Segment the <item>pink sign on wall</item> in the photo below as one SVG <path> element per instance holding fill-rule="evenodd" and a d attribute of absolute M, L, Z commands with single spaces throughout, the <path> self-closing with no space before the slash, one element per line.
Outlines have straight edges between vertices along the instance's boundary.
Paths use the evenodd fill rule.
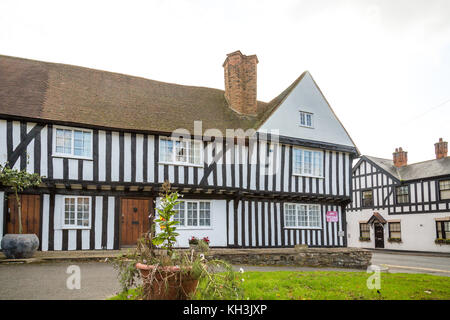
<path fill-rule="evenodd" d="M 329 222 L 338 222 L 338 212 L 336 211 L 327 211 L 326 216 L 326 221 Z"/>

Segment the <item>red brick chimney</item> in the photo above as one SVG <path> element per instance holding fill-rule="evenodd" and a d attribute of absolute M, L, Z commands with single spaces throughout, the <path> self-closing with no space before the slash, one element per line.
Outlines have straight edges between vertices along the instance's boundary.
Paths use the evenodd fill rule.
<path fill-rule="evenodd" d="M 235 111 L 241 114 L 248 115 L 256 115 L 258 111 L 257 108 L 257 66 L 258 60 L 256 55 L 251 55 L 249 56 L 243 55 L 239 50 L 231 53 L 227 54 L 227 58 L 223 64 L 225 80 L 225 97 L 230 107 Z"/>
<path fill-rule="evenodd" d="M 448 149 L 448 143 L 441 138 L 439 138 L 439 142 L 438 142 L 434 144 L 435 148 L 436 159 L 439 159 L 447 157 Z"/>
<path fill-rule="evenodd" d="M 393 161 L 395 166 L 398 167 L 406 166 L 407 164 L 407 152 L 402 150 L 401 146 L 400 148 L 396 148 L 394 153 L 393 154 Z"/>

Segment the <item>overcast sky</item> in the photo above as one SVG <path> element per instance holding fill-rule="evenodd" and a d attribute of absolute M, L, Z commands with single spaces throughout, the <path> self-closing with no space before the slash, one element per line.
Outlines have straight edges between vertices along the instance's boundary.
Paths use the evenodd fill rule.
<path fill-rule="evenodd" d="M 287 87 L 305 70 L 309 70 L 338 116 L 363 154 L 391 158 L 394 148 L 401 146 L 407 151 L 410 163 L 434 158 L 434 143 L 441 137 L 450 141 L 450 0 L 364 0 L 220 1 L 79 1 L 39 1 L 1 0 L 0 5 L 0 54 L 76 65 L 139 76 L 155 80 L 223 89 L 223 62 L 227 53 L 237 50 L 258 56 L 258 100 L 269 101 Z"/>

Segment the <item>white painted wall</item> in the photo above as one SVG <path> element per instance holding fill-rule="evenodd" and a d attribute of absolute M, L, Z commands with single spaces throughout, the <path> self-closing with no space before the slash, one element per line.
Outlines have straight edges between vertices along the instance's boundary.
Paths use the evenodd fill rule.
<path fill-rule="evenodd" d="M 193 236 L 198 238 L 209 237 L 210 241 L 210 246 L 227 246 L 226 221 L 226 200 L 206 200 L 202 199 L 202 201 L 211 201 L 211 228 L 201 228 L 203 229 L 192 227 L 177 227 L 177 231 L 180 235 L 178 236 L 178 240 L 176 244 L 177 247 L 188 247 L 189 243 L 188 240 Z M 160 208 L 160 198 L 157 198 L 156 203 L 156 208 Z M 160 232 L 158 226 L 156 232 Z"/>
<path fill-rule="evenodd" d="M 402 243 L 391 243 L 387 241 L 389 237 L 388 223 L 384 227 L 385 249 L 398 250 L 420 251 L 441 252 L 450 252 L 450 245 L 438 245 L 434 243 L 436 236 L 436 223 L 435 218 L 442 218 L 450 216 L 450 212 L 436 213 L 412 214 L 406 214 L 388 215 L 386 210 L 377 210 L 387 221 L 400 220 L 401 226 L 401 233 Z M 363 210 L 355 212 L 347 212 L 347 231 L 348 247 L 375 248 L 374 236 L 374 227 L 371 228 L 370 242 L 363 242 L 359 241 L 359 222 L 366 221 L 373 215 L 373 210 Z"/>
<path fill-rule="evenodd" d="M 279 130 L 279 135 L 344 145 L 349 146 L 354 146 L 350 138 L 330 108 L 320 91 L 315 84 L 310 74 L 307 73 L 278 108 L 261 127 L 259 131 Z M 314 128 L 301 127 L 299 111 L 306 111 L 314 114 Z"/>

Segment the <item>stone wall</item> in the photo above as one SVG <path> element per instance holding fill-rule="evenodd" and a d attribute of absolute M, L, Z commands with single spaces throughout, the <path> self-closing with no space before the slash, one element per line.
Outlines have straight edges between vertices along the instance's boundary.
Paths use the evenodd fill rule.
<path fill-rule="evenodd" d="M 265 249 L 212 249 L 209 254 L 215 258 L 222 259 L 233 264 L 260 265 L 268 265 L 314 267 L 337 267 L 359 269 L 366 269 L 370 264 L 372 256 L 372 252 L 368 250 L 357 248 L 309 248 L 297 247 L 295 248 Z"/>

